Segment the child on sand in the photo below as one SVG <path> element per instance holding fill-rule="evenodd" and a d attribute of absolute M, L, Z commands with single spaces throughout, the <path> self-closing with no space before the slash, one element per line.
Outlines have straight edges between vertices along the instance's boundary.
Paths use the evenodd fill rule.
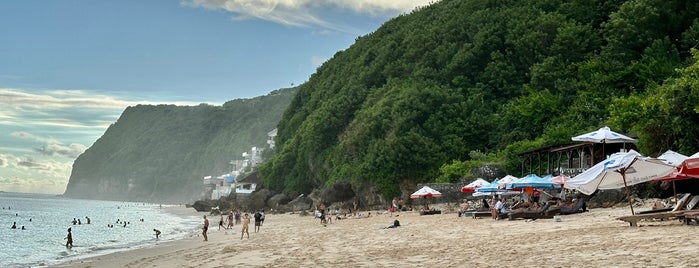
<path fill-rule="evenodd" d="M 242 229 L 241 234 L 241 240 L 243 239 L 243 235 L 246 234 L 247 234 L 247 238 L 249 239 L 249 235 L 248 228 L 250 220 L 249 216 L 246 212 L 243 217 Z"/>

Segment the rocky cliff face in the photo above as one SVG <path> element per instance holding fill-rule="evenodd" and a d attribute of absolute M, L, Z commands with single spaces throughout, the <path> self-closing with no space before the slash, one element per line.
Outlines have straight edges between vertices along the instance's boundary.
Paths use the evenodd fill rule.
<path fill-rule="evenodd" d="M 151 105 L 141 105 L 127 108 L 116 122 L 87 150 L 75 160 L 65 196 L 80 198 L 179 203 L 190 202 L 205 197 L 202 181 L 203 176 L 218 176 L 232 171 L 231 161 L 240 158 L 242 152 L 249 151 L 251 147 L 265 148 L 268 132 L 274 129 L 296 90 L 292 89 L 283 89 L 258 98 L 234 100 L 220 106 L 202 104 L 197 106 Z"/>

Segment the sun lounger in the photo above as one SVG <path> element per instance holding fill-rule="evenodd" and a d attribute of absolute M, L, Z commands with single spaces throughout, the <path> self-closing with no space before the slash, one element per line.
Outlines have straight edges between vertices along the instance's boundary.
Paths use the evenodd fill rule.
<path fill-rule="evenodd" d="M 492 215 L 490 211 L 480 210 L 478 211 L 474 210 L 472 211 L 468 211 L 462 212 L 462 217 L 470 217 L 474 219 L 480 217 L 489 217 Z"/>
<path fill-rule="evenodd" d="M 690 194 L 684 194 L 674 206 L 665 208 L 655 209 L 643 211 L 636 212 L 637 215 L 644 214 L 654 213 L 672 211 L 678 211 L 679 206 L 677 205 L 683 205 L 690 196 Z M 689 209 L 693 209 L 691 208 L 686 208 Z"/>
<path fill-rule="evenodd" d="M 696 195 L 687 203 L 686 208 L 687 210 L 691 210 L 695 208 L 699 203 L 699 195 Z"/>
<path fill-rule="evenodd" d="M 684 222 L 689 225 L 690 224 L 695 224 L 693 225 L 699 224 L 699 211 L 695 211 L 697 210 L 693 211 L 688 211 L 684 213 Z"/>
<path fill-rule="evenodd" d="M 441 210 L 428 210 L 424 211 L 420 211 L 420 215 L 430 215 L 441 214 Z"/>
<path fill-rule="evenodd" d="M 560 213 L 560 209 L 550 209 L 550 203 L 546 203 L 545 205 L 537 210 L 519 210 L 511 211 L 506 215 L 509 220 L 519 219 L 517 218 L 531 219 L 552 218 Z"/>
<path fill-rule="evenodd" d="M 571 214 L 584 212 L 585 210 L 583 209 L 584 205 L 584 201 L 582 198 L 578 198 L 576 203 L 571 207 L 561 207 L 560 215 L 566 215 Z"/>
<path fill-rule="evenodd" d="M 619 217 L 618 220 L 624 221 L 629 223 L 631 227 L 636 227 L 638 222 L 642 220 L 654 220 L 652 219 L 664 220 L 676 218 L 684 219 L 687 214 L 694 215 L 693 213 L 699 213 L 699 210 L 680 210 L 678 211 L 674 211 L 654 213 L 643 214 L 626 216 Z"/>

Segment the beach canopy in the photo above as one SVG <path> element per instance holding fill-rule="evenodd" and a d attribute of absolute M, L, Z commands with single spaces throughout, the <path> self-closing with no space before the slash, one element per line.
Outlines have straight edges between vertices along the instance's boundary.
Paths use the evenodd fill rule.
<path fill-rule="evenodd" d="M 414 199 L 423 198 L 433 198 L 440 197 L 443 195 L 438 191 L 433 189 L 427 186 L 423 186 L 423 187 L 412 194 L 411 194 L 410 198 Z"/>
<path fill-rule="evenodd" d="M 510 184 L 509 184 L 508 188 L 525 188 L 529 187 L 543 189 L 541 188 L 551 189 L 560 186 L 556 184 L 547 179 L 538 176 L 534 174 L 530 174 L 526 176 Z"/>
<path fill-rule="evenodd" d="M 481 187 L 477 189 L 476 190 L 477 193 L 494 193 L 499 191 L 500 189 L 500 185 L 498 180 L 497 179 L 487 185 Z"/>
<path fill-rule="evenodd" d="M 668 150 L 656 158 L 666 163 L 671 165 L 676 166 L 680 165 L 682 162 L 688 158 L 688 156 L 675 152 L 671 150 Z"/>
<path fill-rule="evenodd" d="M 489 184 L 489 182 L 481 178 L 479 178 L 474 181 L 470 183 L 463 187 L 462 187 L 461 191 L 464 193 L 474 193 L 476 189 Z"/>
<path fill-rule="evenodd" d="M 627 195 L 633 215 L 633 207 L 628 186 L 645 182 L 660 178 L 672 172 L 675 166 L 669 165 L 658 159 L 643 156 L 634 150 L 624 153 L 616 153 L 582 173 L 568 180 L 564 185 L 565 188 L 577 190 L 588 196 L 598 189 L 602 190 L 626 188 Z"/>
<path fill-rule="evenodd" d="M 696 153 L 684 159 L 676 165 L 676 168 L 669 174 L 661 178 L 661 180 L 668 181 L 680 180 L 684 179 L 693 178 L 699 178 L 699 153 Z"/>
<path fill-rule="evenodd" d="M 475 197 L 484 196 L 488 196 L 499 195 L 503 196 L 508 195 L 514 195 L 521 194 L 521 192 L 517 191 L 508 190 L 504 190 L 500 189 L 500 190 L 493 192 L 488 193 L 486 192 L 476 192 L 471 195 Z"/>
<path fill-rule="evenodd" d="M 673 192 L 676 200 L 678 200 L 677 196 L 676 185 L 675 181 L 694 177 L 695 178 L 699 178 L 699 152 L 689 157 L 679 153 L 669 150 L 664 153 L 657 158 L 668 164 L 676 166 L 676 168 L 669 174 L 659 179 L 665 181 L 672 181 L 673 188 Z M 694 172 L 691 170 L 695 170 Z"/>
<path fill-rule="evenodd" d="M 498 179 L 499 186 L 500 184 L 500 189 L 504 189 L 508 187 L 506 186 L 520 179 L 511 175 L 506 175 L 506 176 L 499 180 Z"/>
<path fill-rule="evenodd" d="M 562 185 L 566 182 L 572 178 L 564 174 L 562 174 L 557 176 L 556 176 L 549 179 L 549 181 L 550 181 L 557 184 Z"/>
<path fill-rule="evenodd" d="M 609 127 L 605 126 L 595 131 L 577 136 L 570 138 L 574 141 L 579 141 L 597 143 L 632 143 L 636 142 L 636 140 L 627 136 L 612 131 Z"/>

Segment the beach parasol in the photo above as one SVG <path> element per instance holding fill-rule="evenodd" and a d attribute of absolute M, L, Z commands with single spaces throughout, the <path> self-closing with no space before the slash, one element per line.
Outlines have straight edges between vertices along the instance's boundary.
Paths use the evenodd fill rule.
<path fill-rule="evenodd" d="M 605 155 L 604 148 L 604 144 L 609 143 L 635 143 L 636 140 L 627 136 L 618 133 L 611 130 L 609 127 L 605 126 L 595 131 L 577 136 L 570 138 L 574 141 L 578 141 L 596 143 L 603 143 L 602 150 L 603 155 Z"/>
<path fill-rule="evenodd" d="M 564 174 L 562 174 L 557 176 L 556 176 L 549 179 L 551 182 L 561 185 L 564 185 L 565 183 L 566 182 L 572 178 Z"/>
<path fill-rule="evenodd" d="M 508 185 L 520 179 L 511 175 L 506 175 L 506 176 L 499 180 L 498 179 L 499 186 L 500 184 L 500 189 L 506 189 Z"/>
<path fill-rule="evenodd" d="M 489 182 L 481 178 L 479 178 L 474 181 L 470 183 L 463 187 L 462 187 L 461 191 L 464 193 L 474 193 L 476 189 L 477 189 L 488 184 L 489 184 Z"/>
<path fill-rule="evenodd" d="M 511 183 L 508 188 L 524 188 L 529 187 L 541 189 L 544 188 L 549 189 L 553 188 L 558 187 L 558 185 L 548 180 L 538 176 L 534 174 L 530 174 L 516 181 Z"/>
<path fill-rule="evenodd" d="M 657 159 L 643 156 L 634 150 L 624 153 L 616 153 L 582 173 L 568 180 L 564 185 L 565 188 L 577 190 L 588 196 L 597 190 L 616 189 L 625 188 L 632 214 L 634 213 L 630 194 L 628 186 L 637 184 L 660 178 L 673 171 L 674 167 L 663 162 Z"/>
<path fill-rule="evenodd" d="M 411 194 L 410 198 L 414 199 L 423 198 L 433 198 L 440 197 L 443 195 L 438 191 L 433 189 L 427 186 L 422 186 L 424 187 Z"/>
<path fill-rule="evenodd" d="M 431 198 L 435 198 L 440 197 L 443 195 L 438 191 L 433 189 L 427 186 L 423 186 L 423 187 L 412 194 L 411 193 L 410 198 L 415 199 L 425 199 L 425 203 L 424 205 L 425 210 L 429 209 L 427 203 L 426 199 Z"/>
<path fill-rule="evenodd" d="M 669 164 L 677 167 L 669 174 L 659 179 L 665 181 L 672 181 L 673 187 L 673 191 L 676 201 L 678 200 L 676 191 L 675 180 L 681 180 L 691 178 L 699 178 L 699 153 L 695 153 L 694 155 L 688 157 L 670 150 L 668 150 L 657 158 Z"/>

